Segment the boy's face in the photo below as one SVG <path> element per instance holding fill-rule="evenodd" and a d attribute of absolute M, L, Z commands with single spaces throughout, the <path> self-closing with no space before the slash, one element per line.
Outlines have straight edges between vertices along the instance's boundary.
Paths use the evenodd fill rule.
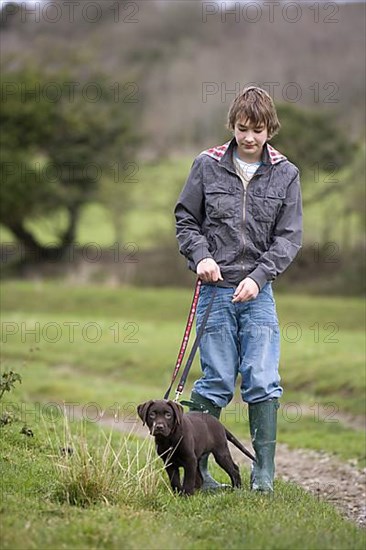
<path fill-rule="evenodd" d="M 240 119 L 236 121 L 234 129 L 234 134 L 238 147 L 238 154 L 241 159 L 248 163 L 260 161 L 264 144 L 265 144 L 268 138 L 268 131 L 266 125 L 256 126 L 248 119 Z"/>

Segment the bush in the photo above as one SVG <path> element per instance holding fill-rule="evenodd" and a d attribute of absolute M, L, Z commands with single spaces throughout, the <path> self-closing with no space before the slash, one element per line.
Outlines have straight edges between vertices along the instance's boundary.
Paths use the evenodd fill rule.
<path fill-rule="evenodd" d="M 301 109 L 292 105 L 279 105 L 277 111 L 282 128 L 279 134 L 271 140 L 272 145 L 282 152 L 303 171 L 307 169 L 329 171 L 342 168 L 352 161 L 356 147 L 335 123 L 333 117 L 330 113 L 313 111 L 308 109 Z"/>

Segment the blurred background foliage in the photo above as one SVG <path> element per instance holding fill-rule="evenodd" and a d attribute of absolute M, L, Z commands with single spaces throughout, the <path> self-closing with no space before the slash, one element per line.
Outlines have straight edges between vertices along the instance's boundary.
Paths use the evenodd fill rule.
<path fill-rule="evenodd" d="M 70 102 L 65 83 L 73 81 L 66 73 L 47 74 L 36 69 L 27 69 L 8 72 L 3 81 L 4 86 L 8 86 L 7 98 L 1 110 L 0 121 L 2 127 L 1 140 L 2 155 L 1 166 L 3 176 L 0 194 L 0 221 L 20 240 L 30 248 L 46 253 L 48 249 L 42 250 L 42 246 L 25 226 L 26 221 L 54 213 L 61 209 L 65 211 L 68 219 L 66 227 L 58 236 L 57 252 L 61 252 L 75 240 L 75 233 L 81 207 L 86 203 L 94 200 L 103 181 L 111 177 L 113 170 L 111 159 L 118 157 L 121 162 L 130 153 L 137 138 L 134 130 L 130 111 L 121 108 L 114 102 L 112 93 L 104 83 L 104 75 L 94 75 L 92 81 L 98 83 L 98 88 L 94 89 L 95 96 L 100 95 L 96 104 L 86 100 L 78 87 Z M 42 91 L 51 82 L 54 97 L 37 92 L 38 87 Z M 24 93 L 24 89 L 36 91 L 36 93 Z"/>
<path fill-rule="evenodd" d="M 1 234 L 3 243 L 21 243 L 25 251 L 31 251 L 38 271 L 49 257 L 62 259 L 73 242 L 81 246 L 92 242 L 103 248 L 133 245 L 141 255 L 139 266 L 120 265 L 119 282 L 141 282 L 137 268 L 145 272 L 144 284 L 188 282 L 184 262 L 177 254 L 174 232 L 173 207 L 193 159 L 202 149 L 231 139 L 225 127 L 227 109 L 235 95 L 248 84 L 257 83 L 273 93 L 283 130 L 271 142 L 301 168 L 305 215 L 305 246 L 302 254 L 286 276 L 286 285 L 306 282 L 326 292 L 330 274 L 337 279 L 331 291 L 361 292 L 364 250 L 365 204 L 363 127 L 364 99 L 364 74 L 362 70 L 364 36 L 362 4 L 339 4 L 332 18 L 324 9 L 317 14 L 300 1 L 301 18 L 295 25 L 284 18 L 280 2 L 274 12 L 275 24 L 269 20 L 267 3 L 262 4 L 261 17 L 254 23 L 242 15 L 224 14 L 223 4 L 214 14 L 205 13 L 202 2 L 122 1 L 99 1 L 97 15 L 77 9 L 71 15 L 61 0 L 54 1 L 46 13 L 47 0 L 42 0 L 39 20 L 25 3 L 4 3 L 1 14 L 2 49 L 1 172 Z M 178 271 L 166 267 L 173 280 L 160 279 L 148 259 L 148 254 L 179 267 Z M 16 274 L 19 256 L 6 263 L 5 273 Z M 51 19 L 58 3 L 60 16 L 55 24 Z M 90 99 L 96 89 L 100 96 Z M 30 262 L 22 256 L 22 266 Z"/>

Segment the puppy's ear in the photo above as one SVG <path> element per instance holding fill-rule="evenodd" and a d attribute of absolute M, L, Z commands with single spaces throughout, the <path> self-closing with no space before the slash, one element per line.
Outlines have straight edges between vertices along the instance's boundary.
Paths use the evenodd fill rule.
<path fill-rule="evenodd" d="M 183 406 L 176 402 L 170 400 L 168 403 L 172 409 L 175 417 L 175 426 L 181 425 L 184 412 L 184 410 Z"/>
<path fill-rule="evenodd" d="M 143 425 L 145 425 L 149 407 L 155 402 L 152 400 L 150 400 L 146 402 L 139 405 L 138 404 L 137 411 L 137 412 L 143 423 Z"/>

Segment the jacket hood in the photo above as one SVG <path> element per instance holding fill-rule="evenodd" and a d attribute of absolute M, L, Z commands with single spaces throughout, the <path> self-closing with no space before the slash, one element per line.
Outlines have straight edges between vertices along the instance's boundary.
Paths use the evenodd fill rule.
<path fill-rule="evenodd" d="M 235 138 L 229 141 L 222 145 L 216 146 L 206 150 L 201 153 L 207 155 L 216 160 L 220 161 L 227 151 L 229 147 L 232 142 L 236 142 Z M 266 147 L 268 155 L 269 162 L 272 164 L 276 164 L 284 160 L 287 160 L 287 157 L 285 156 L 277 150 L 267 143 L 266 142 Z"/>

